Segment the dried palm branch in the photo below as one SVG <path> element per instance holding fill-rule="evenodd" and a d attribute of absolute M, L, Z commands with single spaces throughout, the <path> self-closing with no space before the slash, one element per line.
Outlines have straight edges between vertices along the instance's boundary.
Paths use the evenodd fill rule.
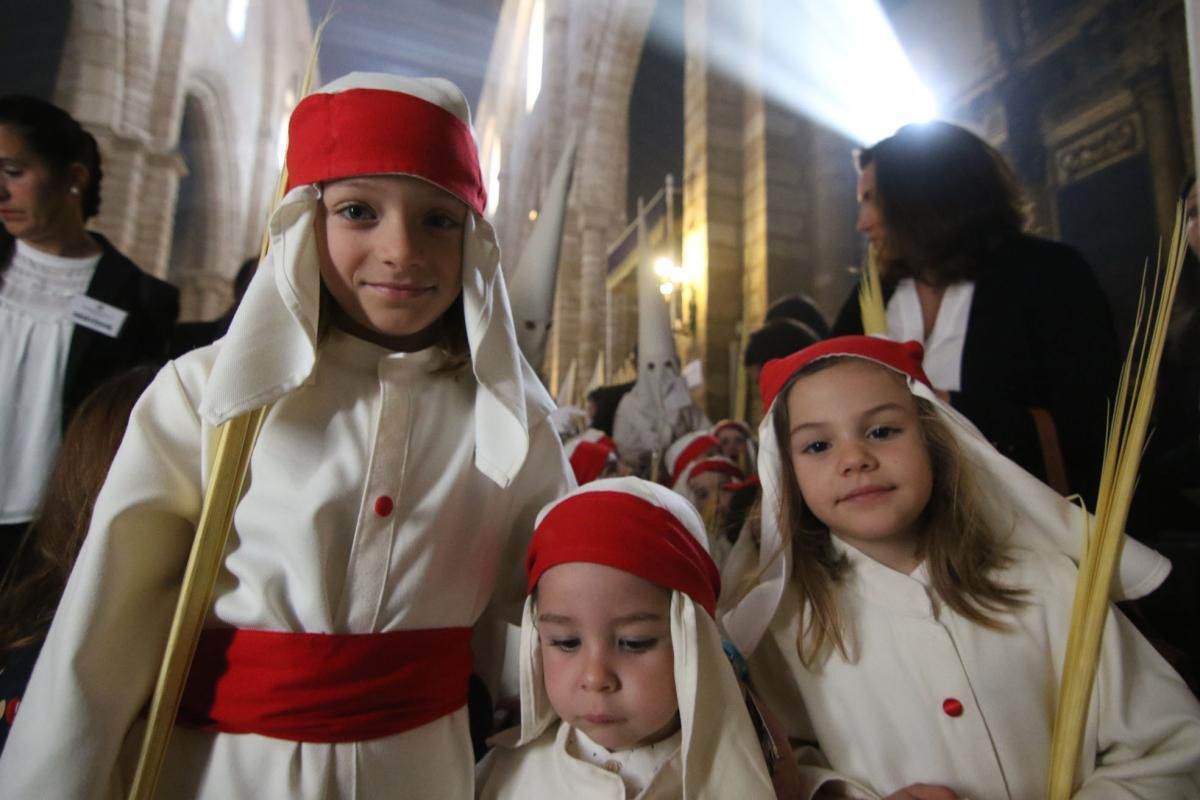
<path fill-rule="evenodd" d="M 860 282 L 859 297 L 860 311 L 864 333 L 869 335 L 888 336 L 888 330 L 876 250 L 873 246 L 868 249 L 867 263 Z"/>
<path fill-rule="evenodd" d="M 1119 562 L 1128 511 L 1137 480 L 1137 472 L 1146 437 L 1171 310 L 1186 251 L 1182 205 L 1177 210 L 1174 232 L 1165 265 L 1160 252 L 1148 294 L 1145 278 L 1132 340 L 1120 379 L 1107 434 L 1096 513 L 1091 529 L 1085 516 L 1084 541 L 1053 730 L 1047 796 L 1051 800 L 1064 800 L 1072 795 L 1098 659 L 1114 571 Z"/>
<path fill-rule="evenodd" d="M 235 509 L 243 491 L 251 454 L 268 407 L 264 406 L 231 419 L 220 427 L 218 442 L 202 508 L 151 703 L 133 783 L 129 795 L 130 800 L 149 800 L 154 797 L 158 778 L 198 640 L 211 603 L 217 577 L 223 564 L 225 548 Z M 332 8 L 315 31 L 301 94 L 305 97 L 311 91 L 322 34 L 332 15 Z M 273 206 L 277 206 L 284 193 L 288 174 L 285 166 L 280 174 Z M 260 251 L 260 265 L 267 252 L 269 236 L 265 230 Z"/>

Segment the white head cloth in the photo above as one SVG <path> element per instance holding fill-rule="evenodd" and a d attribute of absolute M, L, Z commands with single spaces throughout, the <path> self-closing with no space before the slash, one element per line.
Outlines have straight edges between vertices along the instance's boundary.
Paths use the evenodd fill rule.
<path fill-rule="evenodd" d="M 970 421 L 936 396 L 929 386 L 901 372 L 912 394 L 929 402 L 954 438 L 961 453 L 974 468 L 983 510 L 994 530 L 1012 544 L 1038 551 L 1066 554 L 1078 564 L 1081 558 L 1085 516 L 1094 529 L 1090 515 L 997 451 Z M 773 415 L 786 398 L 780 391 L 759 425 L 758 473 L 762 492 L 761 540 L 758 562 L 761 578 L 720 620 L 729 638 L 742 653 L 749 654 L 755 649 L 773 619 L 792 571 L 792 554 L 784 548 L 780 525 L 782 463 L 773 428 Z M 1115 601 L 1137 599 L 1156 589 L 1165 579 L 1172 567 L 1167 559 L 1134 539 L 1126 537 L 1118 570 L 1115 575 L 1110 597 Z M 860 352 L 829 352 L 821 357 L 845 356 L 865 358 Z M 875 361 L 886 367 L 895 369 L 883 361 Z"/>
<path fill-rule="evenodd" d="M 269 219 L 269 251 L 251 283 L 225 337 L 200 404 L 200 413 L 207 424 L 215 425 L 276 400 L 303 384 L 312 372 L 317 354 L 321 284 L 314 226 L 320 195 L 318 186 L 310 184 L 292 188 Z M 473 421 L 476 437 L 475 461 L 477 468 L 498 485 L 507 486 L 521 468 L 529 448 L 526 394 L 535 393 L 547 408 L 551 400 L 518 351 L 494 232 L 488 220 L 468 209 L 463 236 L 463 305 L 473 373 L 478 383 Z M 377 89 L 415 96 L 447 110 L 469 126 L 469 107 L 459 90 L 450 81 L 434 78 L 408 78 L 376 73 L 352 73 L 318 90 L 329 95 L 351 89 Z"/>
<path fill-rule="evenodd" d="M 753 798 L 773 796 L 764 758 L 743 701 L 741 691 L 726 656 L 713 618 L 688 595 L 673 589 L 670 610 L 671 641 L 674 653 L 674 673 L 682 734 L 681 749 L 683 783 L 680 798 Z M 535 619 L 536 607 L 532 595 L 526 600 L 521 631 L 521 726 L 518 747 L 534 741 L 558 720 L 544 687 L 540 642 Z M 708 548 L 703 523 L 694 507 L 663 486 L 636 478 L 614 478 L 595 481 L 579 488 L 544 508 L 537 519 L 538 525 L 554 507 L 580 494 L 594 492 L 624 492 L 674 515 L 707 553 Z M 580 537 L 603 535 L 602 521 L 595 530 L 580 530 Z"/>

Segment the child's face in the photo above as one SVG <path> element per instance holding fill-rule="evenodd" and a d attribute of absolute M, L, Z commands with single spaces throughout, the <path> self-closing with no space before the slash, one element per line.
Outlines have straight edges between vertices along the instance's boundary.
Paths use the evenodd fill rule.
<path fill-rule="evenodd" d="M 721 454 L 738 464 L 745 454 L 747 441 L 744 433 L 736 427 L 722 428 L 717 434 L 720 445 Z"/>
<path fill-rule="evenodd" d="M 452 195 L 422 180 L 405 176 L 366 176 L 331 182 L 323 186 L 316 225 L 321 278 L 339 308 L 338 323 L 351 333 L 395 350 L 412 351 L 433 345 L 440 333 L 436 324 L 461 292 L 463 231 L 467 207 Z"/>
<path fill-rule="evenodd" d="M 733 493 L 721 489 L 732 481 L 732 477 L 726 473 L 713 470 L 693 475 L 688 482 L 688 487 L 691 492 L 696 506 L 705 515 L 710 508 L 722 513 L 728 510 Z"/>
<path fill-rule="evenodd" d="M 868 361 L 852 360 L 803 377 L 796 382 L 786 397 L 790 429 L 790 455 L 804 503 L 835 535 L 880 562 L 906 572 L 915 567 L 920 518 L 930 498 L 934 479 L 915 400 L 902 380 L 892 372 Z"/>
<path fill-rule="evenodd" d="M 557 565 L 546 571 L 538 582 L 537 617 L 545 685 L 551 703 L 560 718 L 612 752 L 660 740 L 676 729 L 677 702 L 674 675 L 674 656 L 670 633 L 670 591 L 646 580 L 608 566 L 581 562 Z"/>

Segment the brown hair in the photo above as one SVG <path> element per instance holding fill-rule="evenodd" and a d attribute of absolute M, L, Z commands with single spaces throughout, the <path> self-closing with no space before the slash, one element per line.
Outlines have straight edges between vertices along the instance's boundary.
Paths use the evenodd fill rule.
<path fill-rule="evenodd" d="M 95 502 L 125 431 L 132 407 L 158 371 L 156 367 L 139 366 L 117 375 L 98 386 L 80 405 L 68 425 L 39 510 L 27 530 L 18 553 L 0 591 L 0 659 L 41 637 L 50 623 L 89 526 Z"/>
<path fill-rule="evenodd" d="M 1025 591 L 997 584 L 991 573 L 1008 565 L 1011 560 L 981 509 L 980 490 L 974 471 L 959 449 L 952 433 L 941 420 L 933 404 L 921 397 L 914 397 L 924 440 L 929 452 L 934 484 L 923 517 L 923 537 L 921 547 L 934 592 L 949 608 L 974 623 L 998 630 L 1006 626 L 992 615 L 1022 606 Z M 850 659 L 846 623 L 839 608 L 836 589 L 851 567 L 849 560 L 834 547 L 831 532 L 803 502 L 790 454 L 790 424 L 786 399 L 799 379 L 849 361 L 848 356 L 817 360 L 797 372 L 784 387 L 774 408 L 772 424 L 782 466 L 779 526 L 784 548 L 790 547 L 793 559 L 793 580 L 799 591 L 802 621 L 797 649 L 801 660 L 806 666 L 822 663 L 835 648 L 843 658 Z M 880 365 L 900 382 L 904 378 Z"/>
<path fill-rule="evenodd" d="M 886 232 L 889 254 L 881 262 L 883 278 L 891 283 L 908 276 L 939 286 L 974 278 L 988 254 L 1023 228 L 1025 213 L 1016 174 L 997 150 L 968 130 L 942 121 L 905 125 L 893 135 L 855 154 L 860 171 L 874 164 L 877 200 Z"/>

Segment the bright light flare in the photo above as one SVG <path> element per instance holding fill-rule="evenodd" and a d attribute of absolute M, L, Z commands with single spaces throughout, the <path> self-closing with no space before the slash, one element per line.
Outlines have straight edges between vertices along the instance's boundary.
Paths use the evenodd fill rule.
<path fill-rule="evenodd" d="M 877 0 L 841 0 L 835 4 L 820 0 L 802 0 L 794 4 L 793 25 L 770 25 L 763 32 L 767 44 L 761 77 L 766 93 L 786 106 L 805 113 L 863 144 L 873 144 L 906 123 L 928 121 L 937 114 L 937 105 L 930 90 L 920 81 Z"/>
<path fill-rule="evenodd" d="M 748 19 L 737 4 L 710 4 L 710 62 L 723 72 L 750 85 L 760 85 L 770 101 L 838 131 L 860 144 L 873 144 L 907 123 L 928 121 L 938 114 L 937 101 L 916 73 L 877 0 L 784 0 L 770 4 L 758 19 Z M 682 49 L 682 31 L 656 30 L 652 34 L 666 39 Z M 754 53 L 746 52 L 748 40 Z"/>

